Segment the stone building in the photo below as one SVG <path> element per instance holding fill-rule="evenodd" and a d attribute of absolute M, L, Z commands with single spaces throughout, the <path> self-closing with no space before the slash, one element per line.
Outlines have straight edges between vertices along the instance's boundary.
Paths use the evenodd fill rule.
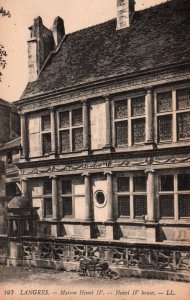
<path fill-rule="evenodd" d="M 140 11 L 135 11 L 135 4 L 133 0 L 117 0 L 117 18 L 70 34 L 66 34 L 63 21 L 60 17 L 56 18 L 52 30 L 45 28 L 40 17 L 34 19 L 34 24 L 29 28 L 31 35 L 28 42 L 29 64 L 29 81 L 20 100 L 16 102 L 21 114 L 21 135 L 22 155 L 18 165 L 23 187 L 33 206 L 38 208 L 39 219 L 36 223 L 36 236 L 66 240 L 95 241 L 100 243 L 117 241 L 127 245 L 137 243 L 172 245 L 182 245 L 190 243 L 190 73 L 190 2 L 186 0 L 174 0 Z"/>
<path fill-rule="evenodd" d="M 19 161 L 20 155 L 19 156 L 20 138 L 20 118 L 16 106 L 0 98 L 0 234 L 7 233 L 6 213 L 5 209 L 6 209 L 8 201 L 15 196 L 15 193 L 19 185 L 20 181 L 19 175 L 19 171 L 15 164 L 15 163 Z"/>

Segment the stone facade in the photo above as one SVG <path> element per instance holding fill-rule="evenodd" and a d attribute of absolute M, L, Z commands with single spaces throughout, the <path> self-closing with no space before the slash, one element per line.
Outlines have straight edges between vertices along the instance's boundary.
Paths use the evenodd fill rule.
<path fill-rule="evenodd" d="M 57 54 L 59 59 L 71 37 L 67 37 L 58 48 L 54 58 L 47 67 L 41 70 L 36 81 L 28 84 L 22 98 L 17 102 L 21 115 L 21 157 L 18 165 L 23 195 L 30 201 L 31 207 L 36 208 L 38 215 L 33 233 L 34 243 L 30 240 L 28 246 L 36 247 L 35 241 L 42 239 L 55 240 L 56 238 L 64 243 L 71 240 L 82 243 L 106 243 L 117 248 L 115 243 L 121 243 L 123 247 L 130 244 L 138 248 L 138 244 L 154 247 L 159 244 L 163 247 L 189 245 L 190 241 L 189 229 L 190 225 L 190 154 L 189 146 L 190 136 L 190 74 L 189 63 L 177 61 L 168 65 L 164 64 L 159 68 L 144 69 L 138 72 L 117 74 L 114 68 L 112 76 L 105 76 L 85 83 L 78 80 L 78 84 L 51 90 L 48 84 L 52 84 L 52 71 L 56 77 L 60 72 L 55 66 Z M 128 27 L 123 29 L 115 28 L 119 37 L 127 30 L 134 30 L 134 24 L 132 20 Z M 174 0 L 166 4 L 168 13 L 171 4 L 171 9 L 176 9 L 175 3 L 179 4 L 179 0 Z M 38 93 L 40 88 L 46 84 L 47 91 Z M 163 257 L 170 259 L 170 254 L 163 253 Z M 162 5 L 155 8 L 156 12 L 163 9 Z M 85 31 L 81 31 L 81 40 L 85 35 Z M 134 20 L 138 20 L 138 14 L 134 14 Z M 76 34 L 76 43 L 80 39 Z M 150 11 L 145 11 L 146 18 Z M 175 249 L 172 257 L 176 257 Z M 66 64 L 65 60 L 58 63 Z M 45 75 L 47 82 L 42 80 Z M 126 1 L 116 1 L 120 4 Z M 153 255 L 150 251 L 150 261 Z M 155 13 L 151 8 L 150 13 Z M 121 252 L 118 257 L 122 257 Z"/>
<path fill-rule="evenodd" d="M 16 106 L 1 99 L 0 100 L 0 146 L 1 144 L 0 151 L 0 234 L 7 234 L 7 215 L 6 210 L 8 201 L 15 195 L 16 187 L 16 182 L 20 182 L 19 177 L 18 179 L 19 174 L 18 170 L 15 165 L 16 162 L 18 162 L 20 157 L 19 153 L 20 137 L 19 139 L 20 133 L 20 118 Z"/>

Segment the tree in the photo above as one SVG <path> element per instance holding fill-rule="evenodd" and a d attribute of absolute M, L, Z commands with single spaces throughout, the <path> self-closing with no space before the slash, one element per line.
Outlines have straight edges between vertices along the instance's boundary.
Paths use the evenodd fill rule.
<path fill-rule="evenodd" d="M 0 42 L 0 83 L 1 81 L 2 73 L 1 71 L 5 68 L 6 64 L 6 58 L 7 54 L 5 49 L 3 45 Z M 5 17 L 6 16 L 11 17 L 11 16 L 10 12 L 5 9 L 2 6 L 0 9 L 0 15 L 1 17 Z"/>

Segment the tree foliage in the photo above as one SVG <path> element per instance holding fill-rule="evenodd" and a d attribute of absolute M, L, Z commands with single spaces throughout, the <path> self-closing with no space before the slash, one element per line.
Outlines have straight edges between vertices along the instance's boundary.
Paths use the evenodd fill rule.
<path fill-rule="evenodd" d="M 1 83 L 2 71 L 5 68 L 6 64 L 6 59 L 7 53 L 3 45 L 0 42 L 0 81 Z M 0 16 L 2 17 L 6 17 L 6 16 L 10 18 L 11 16 L 10 12 L 5 9 L 2 6 L 0 9 Z"/>

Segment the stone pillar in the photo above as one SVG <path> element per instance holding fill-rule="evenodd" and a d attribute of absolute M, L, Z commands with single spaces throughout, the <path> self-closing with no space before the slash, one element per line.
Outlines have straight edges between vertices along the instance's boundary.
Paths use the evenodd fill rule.
<path fill-rule="evenodd" d="M 58 204 L 58 187 L 57 176 L 53 176 L 52 179 L 52 204 L 53 216 L 53 220 L 57 221 L 58 219 L 58 213 L 59 209 Z M 58 237 L 59 233 L 59 224 L 55 223 L 53 224 L 51 224 L 51 236 L 54 237 Z"/>
<path fill-rule="evenodd" d="M 56 220 L 58 219 L 58 191 L 57 176 L 53 176 L 52 179 L 52 205 L 53 215 L 53 219 Z"/>
<path fill-rule="evenodd" d="M 106 121 L 105 120 L 106 124 L 106 141 L 105 148 L 110 148 L 112 143 L 112 139 L 111 135 L 112 137 L 111 130 L 111 116 L 110 103 L 110 99 L 109 95 L 107 95 L 105 96 L 106 106 L 106 117 L 105 115 Z"/>
<path fill-rule="evenodd" d="M 152 169 L 150 169 L 145 171 L 147 174 L 147 210 L 146 229 L 146 238 L 147 242 L 153 243 L 156 242 L 156 228 L 155 209 L 155 183 L 154 172 L 156 172 Z"/>
<path fill-rule="evenodd" d="M 92 219 L 92 215 L 91 200 L 91 188 L 90 175 L 88 173 L 85 173 L 81 175 L 84 176 L 85 192 L 85 219 L 86 221 L 90 221 Z"/>
<path fill-rule="evenodd" d="M 57 146 L 56 133 L 56 125 L 55 112 L 54 108 L 52 108 L 50 109 L 51 123 L 51 152 L 52 154 L 56 154 L 57 150 Z"/>
<path fill-rule="evenodd" d="M 155 222 L 155 190 L 154 173 L 155 171 L 151 169 L 145 171 L 147 174 L 147 221 L 151 222 Z"/>
<path fill-rule="evenodd" d="M 22 148 L 21 155 L 22 158 L 26 159 L 28 155 L 27 150 L 28 150 L 27 145 L 27 134 L 26 125 L 27 127 L 26 122 L 26 114 L 21 113 L 21 144 Z"/>
<path fill-rule="evenodd" d="M 23 250 L 22 243 L 14 241 L 10 241 L 8 245 L 9 249 L 9 256 L 7 260 L 7 266 L 14 266 L 14 267 L 22 265 L 23 261 Z"/>
<path fill-rule="evenodd" d="M 21 184 L 22 182 L 21 186 L 22 192 L 22 194 L 27 200 L 29 196 L 28 187 L 28 179 L 22 179 Z"/>
<path fill-rule="evenodd" d="M 147 90 L 145 106 L 146 108 L 146 143 L 149 144 L 153 143 L 153 111 L 153 107 L 152 90 L 150 89 Z"/>
<path fill-rule="evenodd" d="M 112 172 L 105 172 L 105 173 L 107 177 L 107 221 L 113 221 L 113 187 L 112 176 Z"/>
<path fill-rule="evenodd" d="M 88 150 L 89 148 L 89 122 L 88 107 L 87 100 L 85 100 L 82 102 L 83 106 L 83 148 L 84 150 Z"/>
<path fill-rule="evenodd" d="M 112 176 L 112 172 L 105 172 L 105 173 L 107 177 L 107 220 L 105 225 L 106 227 L 106 239 L 111 240 L 115 239 L 114 238 L 114 230 L 113 226 L 114 224 L 113 219 L 114 221 L 113 206 L 113 187 Z"/>

